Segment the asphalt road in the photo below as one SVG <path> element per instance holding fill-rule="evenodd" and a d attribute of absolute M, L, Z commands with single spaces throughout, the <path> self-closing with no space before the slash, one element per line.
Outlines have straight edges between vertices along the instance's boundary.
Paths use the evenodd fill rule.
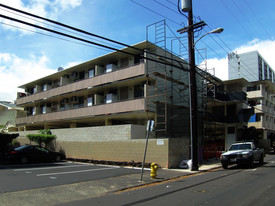
<path fill-rule="evenodd" d="M 94 198 L 87 199 L 64 204 L 59 204 L 65 206 L 76 205 L 80 206 L 97 205 L 156 205 L 209 205 L 213 206 L 220 205 L 226 206 L 227 205 L 258 205 L 274 205 L 275 199 L 275 156 L 270 156 L 270 155 L 265 158 L 265 165 L 258 165 L 254 168 L 239 168 L 235 166 L 232 167 L 227 170 L 221 169 L 205 173 L 180 178 L 174 181 L 171 181 L 153 186 L 142 187 L 138 189 L 110 194 Z"/>
<path fill-rule="evenodd" d="M 0 165 L 0 181 L 1 185 L 0 190 L 0 194 L 11 192 L 41 188 L 72 184 L 75 183 L 91 181 L 132 174 L 140 173 L 140 170 L 129 169 L 112 166 L 102 166 L 89 164 L 85 164 L 65 162 L 60 163 L 38 164 L 14 165 Z"/>

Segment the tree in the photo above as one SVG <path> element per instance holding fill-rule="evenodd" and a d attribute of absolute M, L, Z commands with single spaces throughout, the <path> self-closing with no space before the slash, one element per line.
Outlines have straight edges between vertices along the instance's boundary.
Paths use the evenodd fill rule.
<path fill-rule="evenodd" d="M 44 147 L 48 147 L 52 141 L 56 139 L 56 136 L 52 134 L 50 130 L 41 130 L 40 129 L 39 134 L 28 134 L 27 137 L 30 141 L 37 143 L 39 146 Z"/>

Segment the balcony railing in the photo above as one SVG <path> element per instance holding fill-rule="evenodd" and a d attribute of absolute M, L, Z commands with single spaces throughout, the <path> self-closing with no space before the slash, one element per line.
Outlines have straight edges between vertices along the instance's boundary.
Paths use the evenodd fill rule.
<path fill-rule="evenodd" d="M 94 87 L 126 79 L 142 75 L 145 75 L 145 68 L 144 63 L 143 63 L 136 65 L 132 66 L 112 72 L 107 73 L 87 79 L 62 86 L 45 91 L 19 98 L 16 100 L 16 104 L 19 105 L 45 99 L 63 94 L 65 94 L 86 89 L 90 89 Z"/>
<path fill-rule="evenodd" d="M 218 100 L 223 101 L 246 101 L 246 93 L 244 92 L 225 93 L 221 93 L 217 92 L 215 94 L 212 92 L 208 92 L 207 96 L 210 97 L 212 97 Z"/>
<path fill-rule="evenodd" d="M 55 121 L 60 121 L 72 119 L 78 119 L 92 117 L 99 115 L 112 114 L 128 112 L 143 111 L 145 110 L 145 99 L 143 98 L 139 98 L 141 99 L 137 99 L 126 101 L 100 105 L 68 110 L 49 113 L 30 116 L 18 118 L 16 120 L 16 124 L 18 125 L 35 123 L 39 123 Z"/>
<path fill-rule="evenodd" d="M 237 113 L 239 114 L 231 115 L 227 115 L 227 116 L 215 113 L 206 113 L 205 120 L 211 122 L 228 123 L 239 123 L 248 122 L 252 114 L 254 114 L 254 108 L 249 108 L 251 109 L 242 109 Z"/>

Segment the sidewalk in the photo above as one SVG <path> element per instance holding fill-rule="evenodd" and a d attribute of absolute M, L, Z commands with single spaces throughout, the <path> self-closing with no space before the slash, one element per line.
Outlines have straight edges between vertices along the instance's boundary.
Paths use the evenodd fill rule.
<path fill-rule="evenodd" d="M 158 169 L 157 172 L 157 178 L 155 179 L 150 178 L 150 170 L 147 169 L 144 173 L 142 180 L 144 180 L 141 182 L 139 181 L 141 176 L 136 174 L 131 176 L 132 182 L 132 184 L 128 186 L 130 188 L 153 183 L 157 182 L 161 182 L 170 180 L 198 173 L 209 171 L 213 169 L 220 168 L 221 164 L 219 159 L 212 159 L 207 161 L 206 161 L 201 164 L 198 171 L 192 171 L 189 169 Z M 126 189 L 128 188 L 123 188 Z"/>

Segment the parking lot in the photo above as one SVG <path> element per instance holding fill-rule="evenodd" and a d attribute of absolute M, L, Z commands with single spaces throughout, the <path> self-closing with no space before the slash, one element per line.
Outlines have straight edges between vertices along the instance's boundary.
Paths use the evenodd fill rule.
<path fill-rule="evenodd" d="M 140 173 L 140 169 L 128 168 L 123 168 L 115 166 L 96 165 L 90 164 L 77 163 L 69 162 L 63 162 L 59 163 L 37 164 L 15 165 L 0 165 L 0 182 L 1 180 L 0 194 L 3 193 L 34 189 L 69 184 L 97 180 L 110 178 L 120 176 Z"/>

